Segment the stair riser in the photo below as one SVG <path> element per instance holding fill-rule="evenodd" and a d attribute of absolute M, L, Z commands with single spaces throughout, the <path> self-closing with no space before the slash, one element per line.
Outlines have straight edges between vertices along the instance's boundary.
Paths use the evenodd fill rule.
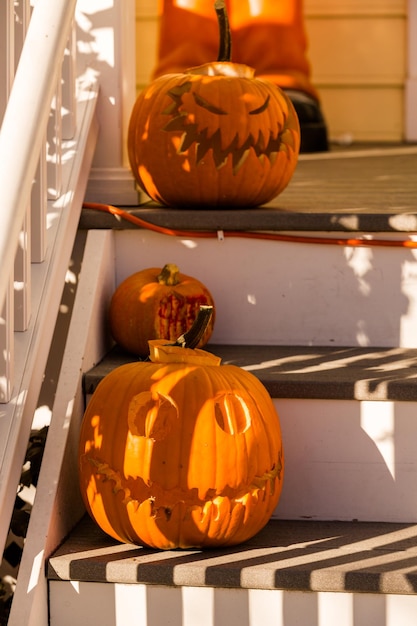
<path fill-rule="evenodd" d="M 190 587 L 171 587 L 101 583 L 84 583 L 61 581 L 50 581 L 50 626 L 90 626 L 98 624 L 105 626 L 291 626 L 298 624 L 310 626 L 415 626 L 417 610 L 417 596 L 391 595 L 288 591 L 256 589 L 222 589 Z"/>
<path fill-rule="evenodd" d="M 331 400 L 292 400 L 280 399 L 275 401 L 282 428 L 285 458 L 285 475 L 282 495 L 273 517 L 287 519 L 348 520 L 400 522 L 417 522 L 417 431 L 415 403 L 409 402 L 366 402 Z"/>
<path fill-rule="evenodd" d="M 217 304 L 217 319 L 212 341 L 216 343 L 247 344 L 370 346 L 381 347 L 417 347 L 417 251 L 400 248 L 358 248 L 330 245 L 313 245 L 231 238 L 220 241 L 216 239 L 189 239 L 166 236 L 147 231 L 126 230 L 115 232 L 116 278 L 117 283 L 136 271 L 148 267 L 160 267 L 167 262 L 177 263 L 182 271 L 202 280 L 211 290 Z"/>

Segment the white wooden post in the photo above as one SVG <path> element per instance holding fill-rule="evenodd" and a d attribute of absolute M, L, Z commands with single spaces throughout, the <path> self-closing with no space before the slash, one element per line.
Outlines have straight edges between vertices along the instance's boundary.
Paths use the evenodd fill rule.
<path fill-rule="evenodd" d="M 138 198 L 132 174 L 128 165 L 127 152 L 127 127 L 136 94 L 135 77 L 136 56 L 135 49 L 135 0 L 78 0 L 76 16 L 79 33 L 80 46 L 78 50 L 79 59 L 84 63 L 90 65 L 99 74 L 100 92 L 97 112 L 100 126 L 100 133 L 86 195 L 86 200 L 123 205 L 137 204 Z M 82 30 L 86 34 L 83 42 Z"/>

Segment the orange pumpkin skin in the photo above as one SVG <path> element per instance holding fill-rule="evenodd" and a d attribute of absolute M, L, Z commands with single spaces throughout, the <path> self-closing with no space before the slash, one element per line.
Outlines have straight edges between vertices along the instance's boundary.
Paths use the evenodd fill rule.
<path fill-rule="evenodd" d="M 119 367 L 103 379 L 90 400 L 81 427 L 79 455 L 80 486 L 87 510 L 103 531 L 119 541 L 146 545 L 159 549 L 223 546 L 241 543 L 253 536 L 267 523 L 279 499 L 283 482 L 284 462 L 279 420 L 271 399 L 264 387 L 253 375 L 233 365 L 221 365 L 218 357 L 203 351 L 162 345 L 164 341 L 152 341 L 151 362 L 136 362 Z"/>
<path fill-rule="evenodd" d="M 186 73 L 165 75 L 152 82 L 138 97 L 132 111 L 128 134 L 128 152 L 132 171 L 139 185 L 152 199 L 167 206 L 228 208 L 257 206 L 268 202 L 284 190 L 293 175 L 297 162 L 300 143 L 300 130 L 297 116 L 289 98 L 275 84 L 254 77 L 254 70 L 248 66 L 225 62 L 216 62 L 190 69 Z"/>
<path fill-rule="evenodd" d="M 116 342 L 126 350 L 137 355 L 144 356 L 148 355 L 148 340 L 163 339 L 174 341 L 192 326 L 201 305 L 214 305 L 213 297 L 207 287 L 198 280 L 180 272 L 175 264 L 168 264 L 162 268 L 148 268 L 135 273 L 122 281 L 113 294 L 110 304 L 109 315 L 110 331 Z M 213 316 L 198 346 L 203 347 L 210 339 L 214 326 L 214 316 Z"/>

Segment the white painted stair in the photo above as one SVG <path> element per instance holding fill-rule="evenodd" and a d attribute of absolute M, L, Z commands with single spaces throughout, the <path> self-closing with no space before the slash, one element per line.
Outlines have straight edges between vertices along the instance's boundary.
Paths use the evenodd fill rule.
<path fill-rule="evenodd" d="M 286 458 L 286 473 L 282 497 L 267 528 L 249 543 L 234 549 L 205 553 L 198 551 L 154 552 L 141 547 L 120 545 L 107 538 L 86 518 L 49 561 L 50 626 L 82 625 L 211 626 L 273 626 L 407 626 L 416 625 L 417 523 L 417 255 L 415 232 L 417 228 L 417 149 L 404 148 L 340 153 L 302 159 L 289 189 L 268 207 L 244 211 L 183 211 L 145 206 L 129 208 L 131 213 L 165 227 L 194 231 L 175 237 L 132 227 L 116 218 L 85 210 L 79 227 L 89 229 L 86 247 L 88 259 L 106 248 L 108 259 L 102 291 L 109 298 L 116 285 L 136 270 L 172 262 L 210 287 L 216 303 L 218 321 L 209 347 L 227 362 L 235 362 L 260 378 L 272 395 L 281 419 Z M 109 369 L 131 357 L 115 349 L 84 377 L 86 400 L 99 380 Z M 280 235 L 269 240 L 236 236 L 240 230 Z M 107 333 L 104 312 L 101 333 Z"/>

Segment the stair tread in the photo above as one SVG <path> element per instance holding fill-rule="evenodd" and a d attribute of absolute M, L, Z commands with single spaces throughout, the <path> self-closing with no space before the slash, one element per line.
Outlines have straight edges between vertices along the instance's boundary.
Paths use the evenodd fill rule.
<path fill-rule="evenodd" d="M 197 549 L 185 550 L 159 551 L 131 544 L 121 544 L 104 534 L 87 515 L 48 561 L 47 574 L 49 579 L 95 582 L 136 583 L 175 586 L 203 586 L 229 588 L 280 589 L 307 591 L 360 592 L 394 594 L 413 594 L 417 592 L 417 525 L 401 523 L 320 521 L 304 520 L 298 521 L 270 520 L 264 529 L 248 542 L 234 547 L 202 551 Z"/>
<path fill-rule="evenodd" d="M 412 232 L 417 230 L 417 148 L 413 146 L 370 148 L 366 145 L 359 148 L 354 146 L 315 155 L 301 155 L 295 174 L 285 191 L 267 205 L 252 209 L 203 210 L 164 208 L 154 203 L 144 203 L 135 207 L 124 207 L 134 215 L 159 226 L 172 229 L 241 231 L 246 230 L 364 232 Z M 129 222 L 109 214 L 91 209 L 84 209 L 80 222 L 80 229 L 96 228 L 137 228 Z"/>
<path fill-rule="evenodd" d="M 204 349 L 211 351 L 222 358 L 223 363 L 231 363 L 244 368 L 254 374 L 265 386 L 272 397 L 278 398 L 366 400 L 417 401 L 417 349 L 393 348 L 305 346 L 209 345 Z M 116 367 L 137 360 L 135 356 L 127 353 L 115 346 L 100 363 L 86 373 L 84 377 L 84 391 L 88 394 L 93 393 L 101 379 Z"/>

